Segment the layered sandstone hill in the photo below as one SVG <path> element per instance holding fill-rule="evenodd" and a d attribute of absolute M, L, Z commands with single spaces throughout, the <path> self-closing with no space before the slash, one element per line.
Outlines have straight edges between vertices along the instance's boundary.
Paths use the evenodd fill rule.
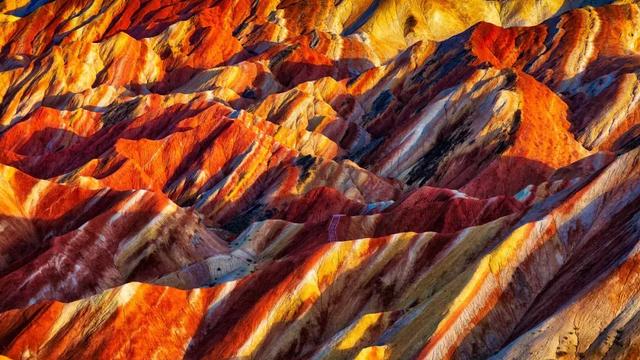
<path fill-rule="evenodd" d="M 0 7 L 0 354 L 13 359 L 450 359 L 640 359 L 640 5 L 635 1 L 521 1 L 341 0 L 337 1 L 241 0 L 3 0 Z"/>

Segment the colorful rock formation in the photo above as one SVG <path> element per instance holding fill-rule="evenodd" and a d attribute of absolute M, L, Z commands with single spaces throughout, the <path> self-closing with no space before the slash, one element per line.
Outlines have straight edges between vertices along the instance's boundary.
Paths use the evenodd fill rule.
<path fill-rule="evenodd" d="M 4 0 L 0 8 L 0 358 L 25 359 L 629 359 L 640 358 L 640 109 L 640 4 L 636 1 L 458 1 L 118 0 Z"/>

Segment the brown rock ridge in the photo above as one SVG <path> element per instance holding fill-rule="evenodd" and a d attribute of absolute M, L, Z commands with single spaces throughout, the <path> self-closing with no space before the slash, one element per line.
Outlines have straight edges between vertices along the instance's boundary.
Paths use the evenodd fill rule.
<path fill-rule="evenodd" d="M 0 354 L 16 359 L 415 359 L 526 359 L 637 358 L 639 344 L 636 252 L 640 238 L 639 7 L 636 1 L 413 1 L 85 0 L 5 1 L 0 4 L 0 294 Z"/>

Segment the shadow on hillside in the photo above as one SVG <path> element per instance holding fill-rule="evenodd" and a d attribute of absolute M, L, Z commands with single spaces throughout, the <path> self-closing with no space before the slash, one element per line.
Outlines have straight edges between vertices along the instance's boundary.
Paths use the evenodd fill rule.
<path fill-rule="evenodd" d="M 555 261 L 553 254 L 557 251 L 551 241 L 544 243 L 525 259 L 520 262 L 504 291 L 500 295 L 498 302 L 479 322 L 460 344 L 456 354 L 463 357 L 486 357 L 496 352 L 563 308 L 587 289 L 595 285 L 595 281 L 614 270 L 621 259 L 625 258 L 640 241 L 638 234 L 628 230 L 637 219 L 637 215 L 640 210 L 640 203 L 637 197 L 614 214 L 590 215 L 601 210 L 602 202 L 610 201 L 618 188 L 602 194 L 583 210 L 575 215 L 556 231 L 560 239 L 556 240 L 564 245 L 568 255 L 561 267 L 551 275 L 539 291 L 530 287 L 538 281 L 531 278 L 537 273 L 535 269 L 544 268 L 546 261 Z M 594 222 L 607 218 L 610 222 L 599 233 L 586 235 L 594 223 L 583 223 L 582 216 L 587 216 Z M 558 196 L 566 198 L 572 195 L 575 191 L 568 191 Z M 543 202 L 532 209 L 531 213 L 536 215 L 536 207 L 547 208 Z M 552 204 L 560 204 L 562 200 L 550 198 L 548 202 Z M 542 218 L 538 215 L 534 217 L 527 217 L 527 221 L 534 221 Z M 629 181 L 620 187 L 633 186 L 634 181 Z"/>

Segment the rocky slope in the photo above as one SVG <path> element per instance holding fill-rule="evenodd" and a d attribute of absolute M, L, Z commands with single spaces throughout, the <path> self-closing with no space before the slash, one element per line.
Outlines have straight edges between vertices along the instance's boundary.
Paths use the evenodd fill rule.
<path fill-rule="evenodd" d="M 640 357 L 640 5 L 635 1 L 401 1 L 97 0 L 45 1 L 0 1 L 0 294 L 0 354 L 12 359 L 354 359 L 631 359 Z"/>

